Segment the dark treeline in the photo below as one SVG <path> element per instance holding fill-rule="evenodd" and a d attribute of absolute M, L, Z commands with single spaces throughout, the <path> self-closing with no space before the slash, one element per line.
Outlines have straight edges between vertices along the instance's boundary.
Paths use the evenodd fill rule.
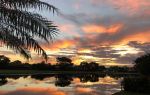
<path fill-rule="evenodd" d="M 139 76 L 135 77 L 128 77 L 124 78 L 124 80 L 122 82 L 122 86 L 124 91 L 130 92 L 143 93 L 148 93 L 148 95 L 150 95 L 150 62 L 149 64 L 150 60 L 150 53 L 143 55 L 137 58 L 134 62 L 135 65 L 134 66 L 137 71 L 139 74 Z"/>
<path fill-rule="evenodd" d="M 22 63 L 22 62 L 18 60 L 11 62 L 8 57 L 1 55 L 0 58 L 0 70 L 42 70 L 59 71 L 89 71 L 91 72 L 96 71 L 112 73 L 118 73 L 116 72 L 123 73 L 131 73 L 129 72 L 133 73 L 135 72 L 134 68 L 124 67 L 120 67 L 116 66 L 108 67 L 102 66 L 95 62 L 81 62 L 80 65 L 74 65 L 72 62 L 72 60 L 66 57 L 60 57 L 56 58 L 57 62 L 55 65 L 53 65 L 49 63 L 47 63 L 43 61 L 39 63 L 32 64 L 26 63 Z"/>

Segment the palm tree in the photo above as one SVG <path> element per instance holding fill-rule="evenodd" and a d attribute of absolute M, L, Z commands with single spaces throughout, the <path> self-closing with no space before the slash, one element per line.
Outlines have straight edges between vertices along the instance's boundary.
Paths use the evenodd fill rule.
<path fill-rule="evenodd" d="M 54 25 L 52 21 L 50 21 L 43 17 L 39 14 L 31 12 L 29 12 L 29 9 L 33 9 L 43 10 L 45 9 L 49 11 L 52 11 L 53 13 L 58 11 L 58 9 L 54 7 L 54 6 L 47 3 L 43 2 L 39 0 L 0 0 L 0 40 L 1 44 L 7 46 L 7 48 L 13 49 L 15 51 L 19 53 L 25 57 L 25 58 L 30 59 L 31 57 L 31 55 L 29 51 L 32 49 L 39 54 L 41 54 L 47 61 L 47 57 L 48 58 L 46 53 L 39 44 L 39 43 L 36 38 L 39 38 L 47 42 L 47 43 L 54 38 L 52 37 L 55 36 L 57 34 L 58 30 L 56 26 Z"/>

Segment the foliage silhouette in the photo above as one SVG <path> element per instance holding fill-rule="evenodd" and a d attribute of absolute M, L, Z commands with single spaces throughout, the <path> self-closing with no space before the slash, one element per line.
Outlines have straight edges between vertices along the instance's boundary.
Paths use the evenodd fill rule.
<path fill-rule="evenodd" d="M 8 81 L 7 80 L 5 77 L 0 77 L 0 86 L 7 84 Z"/>
<path fill-rule="evenodd" d="M 64 57 L 63 57 L 58 60 L 58 57 L 57 59 L 57 63 L 52 65 L 51 63 L 47 63 L 44 61 L 37 63 L 32 64 L 26 63 L 22 63 L 21 61 L 17 60 L 16 60 L 12 62 L 10 62 L 9 58 L 5 56 L 1 55 L 0 58 L 0 69 L 7 70 L 27 70 L 44 71 L 67 71 L 66 73 L 71 71 L 72 72 L 78 72 L 79 74 L 80 70 L 82 72 L 86 72 L 90 73 L 91 72 L 96 72 L 94 73 L 101 72 L 99 73 L 103 74 L 107 73 L 112 75 L 112 73 L 130 73 L 130 72 L 132 73 L 130 69 L 132 68 L 126 67 L 113 67 L 105 68 L 105 66 L 102 66 L 97 63 L 93 62 L 87 63 L 89 62 L 81 62 L 81 64 L 79 65 L 75 65 L 73 64 L 71 59 Z"/>
<path fill-rule="evenodd" d="M 126 77 L 128 78 L 124 78 L 123 82 L 122 80 L 122 85 L 125 91 L 133 92 L 144 93 L 150 93 L 150 79 L 143 77 Z"/>
<path fill-rule="evenodd" d="M 51 68 L 51 64 L 46 64 L 43 60 L 41 63 L 33 64 L 31 67 L 32 69 L 37 70 L 50 70 Z"/>
<path fill-rule="evenodd" d="M 9 64 L 10 60 L 9 58 L 3 55 L 0 55 L 0 66 L 1 64 L 0 69 L 7 69 Z"/>
<path fill-rule="evenodd" d="M 89 82 L 95 82 L 99 81 L 99 75 L 95 74 L 85 74 L 87 75 L 82 75 L 78 78 L 80 78 L 80 82 L 84 83 Z"/>
<path fill-rule="evenodd" d="M 45 10 L 43 9 L 54 12 L 53 13 L 58 11 L 58 9 L 54 7 L 54 6 L 47 3 L 43 2 L 39 0 L 0 0 L 0 40 L 2 44 L 2 45 L 6 45 L 7 47 L 12 49 L 21 54 L 26 58 L 29 59 L 31 58 L 31 55 L 29 51 L 32 49 L 33 50 L 39 54 L 43 54 L 42 55 L 47 61 L 47 57 L 48 58 L 46 53 L 43 49 L 39 44 L 36 38 L 39 38 L 48 42 L 53 39 L 53 36 L 57 34 L 58 30 L 56 26 L 54 25 L 52 21 L 50 21 L 46 18 L 43 17 L 39 14 L 31 12 L 29 12 L 29 9 L 32 9 Z"/>
<path fill-rule="evenodd" d="M 55 86 L 64 87 L 68 86 L 72 83 L 73 79 L 73 78 L 77 78 L 81 80 L 80 81 L 81 83 L 94 82 L 98 82 L 99 80 L 99 78 L 103 78 L 106 77 L 106 73 L 105 75 L 103 74 L 98 73 L 100 74 L 93 74 L 95 73 L 88 74 L 89 73 L 85 74 L 68 74 L 70 75 L 66 74 L 43 74 L 27 75 L 14 75 L 16 76 L 12 75 L 1 75 L 0 78 L 0 86 L 3 85 L 7 84 L 7 78 L 16 80 L 20 78 L 21 77 L 25 78 L 29 78 L 30 75 L 32 79 L 35 79 L 41 81 L 45 80 L 48 82 L 46 83 L 51 83 L 51 81 L 49 82 L 48 81 L 49 78 L 53 77 L 54 78 L 55 76 Z M 116 77 L 120 78 L 124 77 L 124 75 L 120 76 L 117 76 L 116 74 L 115 79 Z M 134 83 L 130 84 L 129 85 L 137 86 L 139 84 L 132 84 Z M 145 83 L 143 82 L 145 81 L 141 82 L 142 83 Z M 131 88 L 133 86 L 130 86 L 130 87 Z M 127 74 L 126 77 L 128 76 Z M 112 77 L 114 78 L 113 75 Z M 140 86 L 141 85 L 143 84 L 140 84 Z M 136 89 L 135 87 L 134 89 Z"/>
<path fill-rule="evenodd" d="M 58 86 L 63 87 L 67 86 L 71 84 L 71 81 L 73 81 L 72 77 L 71 77 L 68 75 L 56 75 L 55 78 L 56 78 L 55 85 Z"/>
<path fill-rule="evenodd" d="M 90 62 L 90 63 L 83 61 L 85 62 L 81 62 L 80 66 L 80 70 L 83 71 L 99 71 L 103 72 L 106 68 L 103 66 L 99 66 L 99 64 L 95 62 Z"/>
<path fill-rule="evenodd" d="M 124 73 L 129 72 L 129 68 L 127 67 L 122 67 L 116 66 L 112 66 L 108 68 L 108 72 L 113 73 L 120 72 Z"/>
<path fill-rule="evenodd" d="M 150 76 L 150 62 L 149 64 L 150 60 L 150 54 L 146 54 L 144 55 L 139 57 L 134 61 L 135 63 L 135 67 L 137 70 L 137 71 L 146 76 Z"/>
<path fill-rule="evenodd" d="M 72 60 L 66 57 L 60 57 L 56 58 L 57 60 L 57 65 L 56 63 L 57 69 L 62 70 L 72 70 L 73 66 Z"/>
<path fill-rule="evenodd" d="M 150 76 L 149 78 L 150 74 L 150 63 L 149 65 L 150 59 L 150 55 L 149 53 L 144 55 L 143 55 L 137 58 L 134 62 L 135 63 L 134 67 L 141 75 L 142 76 L 134 77 L 133 76 L 131 77 L 124 78 L 124 80 L 122 82 L 122 86 L 124 89 L 124 91 L 132 92 L 145 93 L 150 93 Z"/>

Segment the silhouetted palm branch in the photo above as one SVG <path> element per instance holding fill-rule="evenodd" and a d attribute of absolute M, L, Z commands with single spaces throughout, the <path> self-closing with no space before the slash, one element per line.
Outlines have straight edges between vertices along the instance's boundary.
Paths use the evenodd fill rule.
<path fill-rule="evenodd" d="M 54 35 L 56 35 L 58 30 L 56 26 L 54 25 L 52 21 L 50 21 L 38 14 L 32 13 L 27 11 L 28 8 L 37 8 L 41 10 L 46 9 L 50 11 L 53 11 L 53 13 L 58 11 L 58 9 L 53 6 L 41 1 L 37 0 L 0 0 L 0 41 L 9 48 L 21 53 L 24 57 L 28 59 L 32 57 L 31 56 L 29 52 L 28 52 L 31 48 L 39 54 L 43 54 L 41 55 L 46 59 L 47 59 L 47 55 L 45 51 L 44 51 L 36 40 L 35 38 L 39 38 L 44 40 L 47 42 L 49 42 L 49 40 L 52 40 Z"/>

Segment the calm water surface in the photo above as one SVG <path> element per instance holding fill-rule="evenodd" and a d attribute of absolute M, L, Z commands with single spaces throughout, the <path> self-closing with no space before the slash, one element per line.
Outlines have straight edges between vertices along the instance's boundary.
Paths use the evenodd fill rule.
<path fill-rule="evenodd" d="M 112 94 L 121 90 L 121 86 L 120 85 L 122 78 L 115 78 L 108 76 L 101 76 L 94 74 L 87 74 L 89 75 L 84 74 L 82 75 L 41 75 L 23 76 L 1 76 L 0 79 L 0 95 L 112 95 Z"/>

